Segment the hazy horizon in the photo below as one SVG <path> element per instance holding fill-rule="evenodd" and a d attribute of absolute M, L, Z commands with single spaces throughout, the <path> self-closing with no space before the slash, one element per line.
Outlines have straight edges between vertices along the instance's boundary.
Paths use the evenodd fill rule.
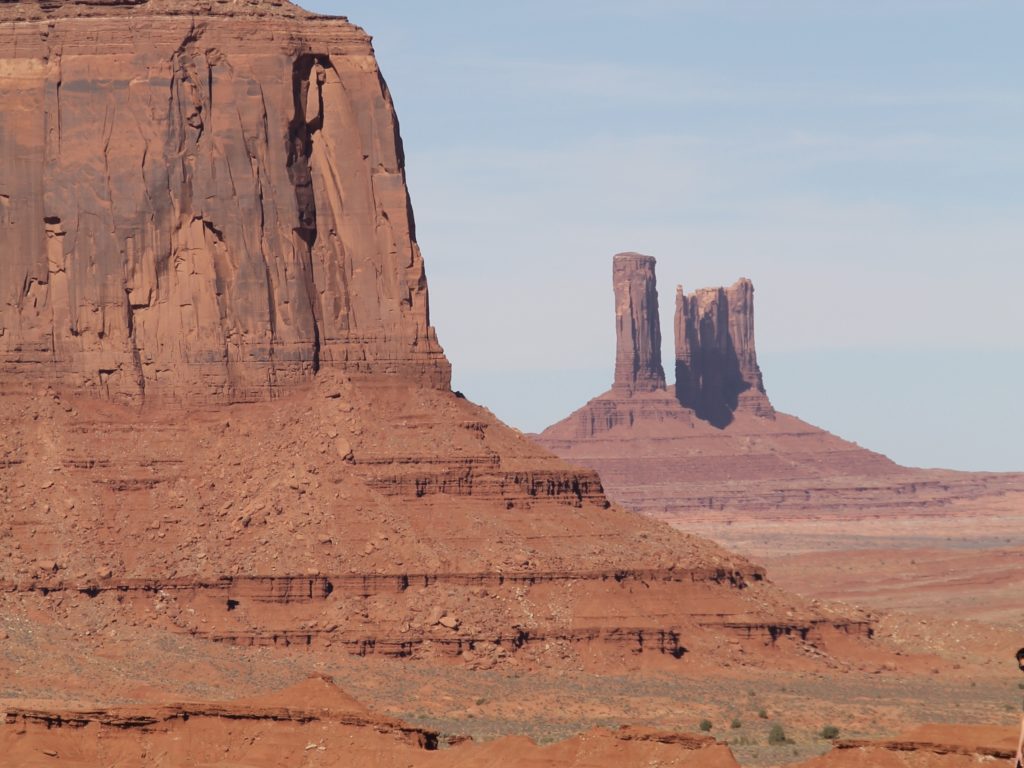
<path fill-rule="evenodd" d="M 755 282 L 758 358 L 774 406 L 908 465 L 978 470 L 1024 470 L 1024 410 L 1018 390 L 1024 375 L 1024 304 L 1017 296 L 1024 281 L 1024 148 L 1018 135 L 1024 114 L 1024 55 L 1015 36 L 1024 21 L 1024 7 L 1008 2 L 910 1 L 882 5 L 792 1 L 776 3 L 646 0 L 627 7 L 604 2 L 524 3 L 506 8 L 467 3 L 303 2 L 311 10 L 344 15 L 370 32 L 401 121 L 411 195 L 431 292 L 432 319 L 454 369 L 453 386 L 523 431 L 539 431 L 610 387 L 614 352 L 610 257 L 630 249 L 657 257 L 666 373 L 671 378 L 673 288 L 727 285 L 744 275 Z"/>

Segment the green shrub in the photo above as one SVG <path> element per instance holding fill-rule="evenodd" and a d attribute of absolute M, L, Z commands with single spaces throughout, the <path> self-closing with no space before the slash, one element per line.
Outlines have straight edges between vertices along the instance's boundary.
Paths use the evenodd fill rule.
<path fill-rule="evenodd" d="M 768 715 L 766 709 L 762 708 L 758 710 L 757 716 L 762 719 L 767 719 Z"/>
<path fill-rule="evenodd" d="M 738 729 L 742 727 L 742 721 L 738 718 L 733 718 L 729 726 L 733 729 Z"/>
<path fill-rule="evenodd" d="M 771 745 L 783 745 L 789 742 L 781 724 L 776 723 L 771 726 L 768 737 L 768 743 Z"/>
<path fill-rule="evenodd" d="M 838 738 L 840 732 L 838 727 L 831 725 L 825 725 L 822 729 L 820 733 L 821 738 L 829 740 Z"/>
<path fill-rule="evenodd" d="M 710 731 L 713 727 L 711 721 L 707 719 L 703 719 L 699 724 L 699 728 L 702 732 L 706 732 Z"/>

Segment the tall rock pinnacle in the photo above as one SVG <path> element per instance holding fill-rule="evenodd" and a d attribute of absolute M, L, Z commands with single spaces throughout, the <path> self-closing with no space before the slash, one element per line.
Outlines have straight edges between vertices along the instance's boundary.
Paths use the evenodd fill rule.
<path fill-rule="evenodd" d="M 655 271 L 655 258 L 631 252 L 616 254 L 613 260 L 613 281 L 615 300 L 617 342 L 615 375 L 613 389 L 630 393 L 655 391 L 665 388 L 665 377 L 661 359 L 661 337 Z"/>
<path fill-rule="evenodd" d="M 719 427 L 729 424 L 737 410 L 745 410 L 766 418 L 774 418 L 774 411 L 766 395 L 761 372 L 757 362 L 754 340 L 753 289 L 752 282 L 744 277 L 728 288 L 706 288 L 687 295 L 680 285 L 677 289 L 675 319 L 676 394 L 681 404 L 694 410 L 698 416 Z"/>

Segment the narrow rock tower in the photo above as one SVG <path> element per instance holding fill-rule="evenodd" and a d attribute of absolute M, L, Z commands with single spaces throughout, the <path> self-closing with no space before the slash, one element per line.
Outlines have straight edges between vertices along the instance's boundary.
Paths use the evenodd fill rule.
<path fill-rule="evenodd" d="M 774 411 L 766 395 L 761 372 L 758 365 L 754 340 L 753 289 L 752 281 L 742 278 L 728 288 L 704 288 L 687 295 L 677 286 L 675 320 L 676 395 L 681 404 L 694 410 L 699 417 L 719 427 L 728 425 L 738 409 L 766 418 L 774 418 Z"/>
<path fill-rule="evenodd" d="M 665 389 L 665 377 L 661 359 L 661 335 L 655 272 L 655 257 L 629 252 L 615 255 L 613 261 L 613 281 L 615 300 L 617 347 L 613 391 L 631 393 L 656 391 Z"/>

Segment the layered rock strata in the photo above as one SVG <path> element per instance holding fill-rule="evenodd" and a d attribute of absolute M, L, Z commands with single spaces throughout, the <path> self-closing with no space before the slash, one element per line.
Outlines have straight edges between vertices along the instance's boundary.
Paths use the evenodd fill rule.
<path fill-rule="evenodd" d="M 405 182 L 403 151 L 391 98 L 378 70 L 368 35 L 343 19 L 313 16 L 288 3 L 112 2 L 22 2 L 0 4 L 0 95 L 6 104 L 0 130 L 0 379 L 53 383 L 125 402 L 161 400 L 231 402 L 266 399 L 328 367 L 358 374 L 396 374 L 431 387 L 447 388 L 450 370 L 429 321 L 427 286 Z"/>
<path fill-rule="evenodd" d="M 631 252 L 617 254 L 613 259 L 613 283 L 615 299 L 616 343 L 615 373 L 613 390 L 630 394 L 663 390 L 665 386 L 665 377 L 661 359 L 661 335 L 654 258 Z"/>
<path fill-rule="evenodd" d="M 754 338 L 753 284 L 745 277 L 727 288 L 705 288 L 686 295 L 680 285 L 677 289 L 674 326 L 675 332 L 675 390 L 679 402 L 696 413 L 698 417 L 722 428 L 732 421 L 734 412 L 741 410 L 766 418 L 773 418 L 774 411 L 767 397 L 757 359 Z"/>
<path fill-rule="evenodd" d="M 507 737 L 480 743 L 458 737 L 443 745 L 441 734 L 371 712 L 344 694 L 331 680 L 312 679 L 274 694 L 253 700 L 91 708 L 34 708 L 10 705 L 0 729 L 0 747 L 12 765 L 35 768 L 68 761 L 81 768 L 108 768 L 142 764 L 269 768 L 285 765 L 312 765 L 334 768 L 352 765 L 371 765 L 380 768 L 439 768 L 456 764 L 465 768 L 510 768 L 526 764 L 548 768 L 587 768 L 628 765 L 653 765 L 698 768 L 739 768 L 728 747 L 709 736 L 662 731 L 650 728 L 594 729 L 554 745 L 540 746 L 525 738 Z"/>
<path fill-rule="evenodd" d="M 645 665 L 712 664 L 770 652 L 780 666 L 849 663 L 827 649 L 871 636 L 870 618 L 855 613 L 826 611 L 778 592 L 758 565 L 609 504 L 593 471 L 573 469 L 459 397 L 394 379 L 371 386 L 321 371 L 312 390 L 277 400 L 185 414 L 148 408 L 136 413 L 124 406 L 56 395 L 0 395 L 0 490 L 8 515 L 0 523 L 5 559 L 0 604 L 17 614 L 23 599 L 64 626 L 94 632 L 109 622 L 236 645 L 312 651 L 332 648 L 360 656 L 436 659 L 489 667 L 517 658 L 534 663 L 566 658 L 578 664 L 622 657 Z"/>

